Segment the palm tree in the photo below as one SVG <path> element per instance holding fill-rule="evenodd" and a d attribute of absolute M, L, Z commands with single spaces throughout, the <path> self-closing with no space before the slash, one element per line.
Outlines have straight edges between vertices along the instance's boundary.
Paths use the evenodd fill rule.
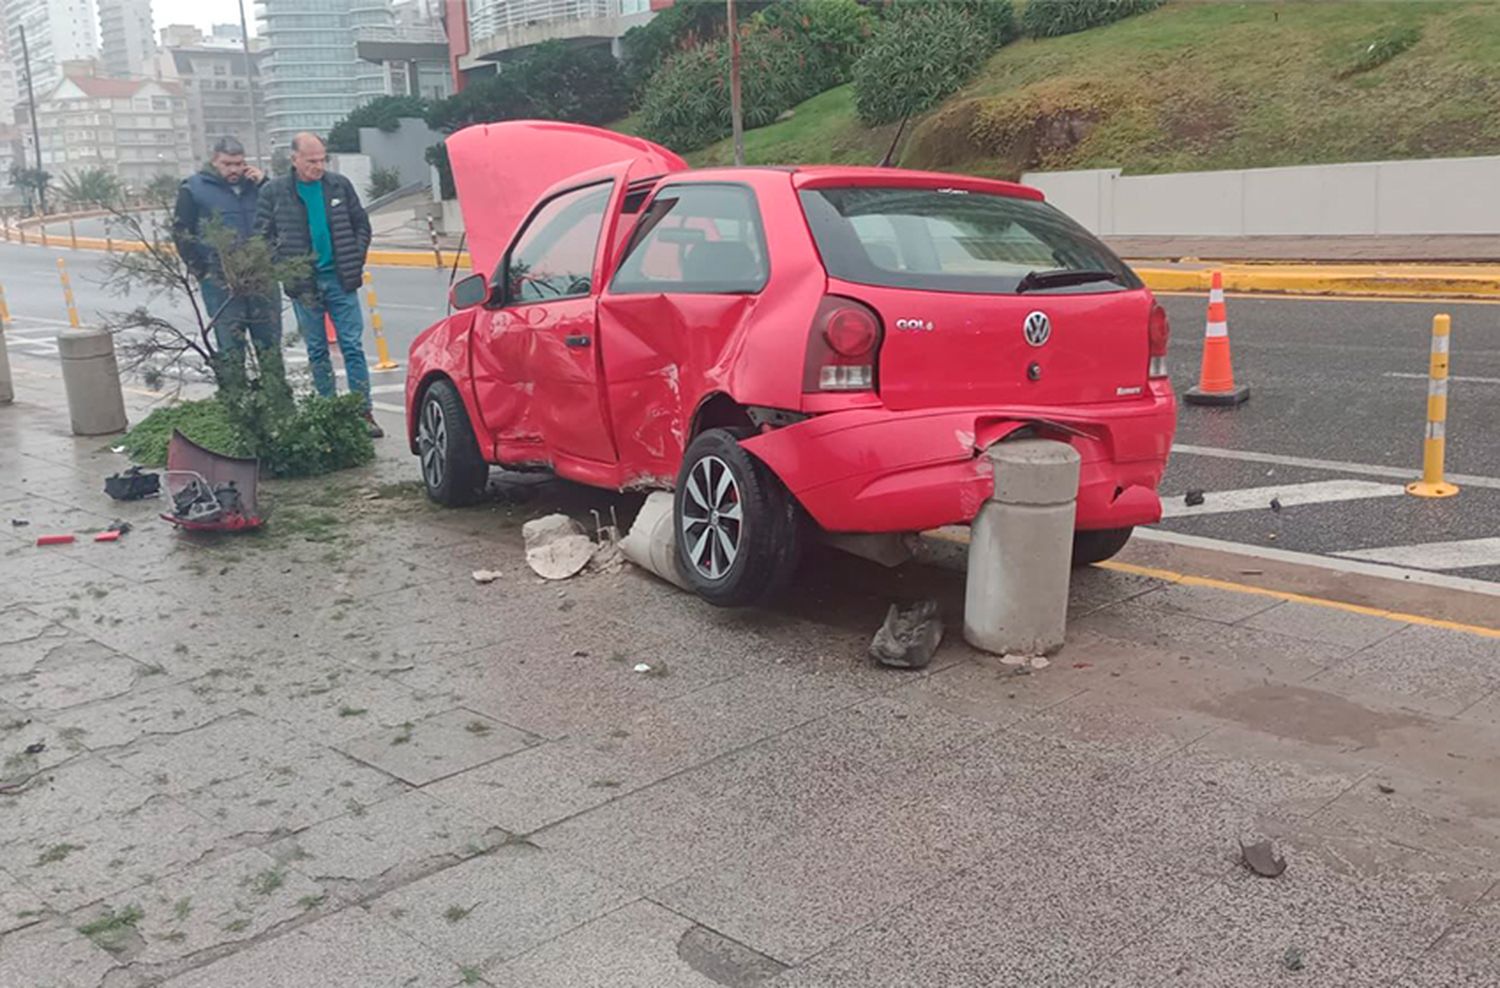
<path fill-rule="evenodd" d="M 91 207 L 106 208 L 115 204 L 122 195 L 122 184 L 116 176 L 101 167 L 63 175 L 62 182 L 63 199 L 71 206 L 86 208 Z"/>

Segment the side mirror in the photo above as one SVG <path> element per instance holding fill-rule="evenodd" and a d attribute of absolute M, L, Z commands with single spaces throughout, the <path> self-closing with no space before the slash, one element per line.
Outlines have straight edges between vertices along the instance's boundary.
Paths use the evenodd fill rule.
<path fill-rule="evenodd" d="M 490 287 L 484 273 L 475 273 L 456 282 L 450 292 L 450 303 L 454 310 L 462 310 L 483 304 L 490 298 Z"/>

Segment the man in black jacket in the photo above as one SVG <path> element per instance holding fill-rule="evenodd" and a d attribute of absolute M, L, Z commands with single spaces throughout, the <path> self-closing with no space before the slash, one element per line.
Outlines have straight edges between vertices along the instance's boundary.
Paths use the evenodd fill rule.
<path fill-rule="evenodd" d="M 280 352 L 281 333 L 280 308 L 274 295 L 231 294 L 218 248 L 242 244 L 252 236 L 263 172 L 246 162 L 244 146 L 234 137 L 223 137 L 215 144 L 210 164 L 181 183 L 173 213 L 172 236 L 179 255 L 198 281 L 207 316 L 213 323 L 223 373 L 236 380 L 244 375 L 244 337 L 248 334 L 256 349 L 263 385 L 286 389 Z M 209 232 L 214 224 L 222 229 L 221 233 Z"/>
<path fill-rule="evenodd" d="M 292 173 L 269 182 L 261 191 L 254 232 L 268 241 L 277 260 L 312 259 L 312 276 L 283 286 L 291 301 L 306 345 L 316 391 L 329 397 L 335 393 L 335 379 L 325 331 L 325 317 L 332 322 L 351 391 L 363 394 L 371 436 L 383 436 L 371 413 L 368 364 L 363 348 L 363 319 L 358 294 L 371 238 L 371 226 L 353 184 L 342 175 L 326 171 L 327 157 L 323 142 L 313 134 L 300 133 L 292 140 Z"/>

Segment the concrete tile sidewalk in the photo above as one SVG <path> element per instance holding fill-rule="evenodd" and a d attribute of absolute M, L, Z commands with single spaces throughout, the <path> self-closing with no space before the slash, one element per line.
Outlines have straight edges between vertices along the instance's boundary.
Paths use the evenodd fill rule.
<path fill-rule="evenodd" d="M 496 986 L 1341 985 L 1500 984 L 1500 641 L 1091 569 L 1075 577 L 1071 642 L 1048 668 L 1021 675 L 949 638 L 931 669 L 908 674 L 871 666 L 863 650 L 888 601 L 934 595 L 959 627 L 962 576 L 921 565 L 893 572 L 830 554 L 813 560 L 794 600 L 770 612 L 722 613 L 636 572 L 544 585 L 524 567 L 518 526 L 559 506 L 578 512 L 611 499 L 555 483 L 462 512 L 428 506 L 398 440 L 385 440 L 377 465 L 331 478 L 269 485 L 277 510 L 265 534 L 218 539 L 186 537 L 153 520 L 159 505 L 108 502 L 101 479 L 124 464 L 103 442 L 69 437 L 60 386 L 43 363 L 18 361 L 17 404 L 0 409 L 0 978 L 3 986 Z M 122 515 L 138 527 L 116 545 L 34 546 L 38 533 L 97 528 Z M 1281 879 L 1256 878 L 1238 863 L 1239 841 L 1271 837 L 1290 863 Z M 470 569 L 501 569 L 501 581 L 476 586 Z"/>

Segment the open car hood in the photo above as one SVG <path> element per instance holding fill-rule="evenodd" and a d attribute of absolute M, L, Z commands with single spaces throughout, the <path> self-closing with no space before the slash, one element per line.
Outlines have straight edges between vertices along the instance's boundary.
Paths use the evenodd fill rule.
<path fill-rule="evenodd" d="M 687 169 L 686 163 L 673 152 L 646 140 L 598 128 L 564 122 L 523 120 L 473 125 L 448 137 L 445 142 L 466 230 L 472 270 L 490 275 L 541 194 L 572 176 L 622 161 L 632 161 L 631 175 L 663 174 Z"/>

